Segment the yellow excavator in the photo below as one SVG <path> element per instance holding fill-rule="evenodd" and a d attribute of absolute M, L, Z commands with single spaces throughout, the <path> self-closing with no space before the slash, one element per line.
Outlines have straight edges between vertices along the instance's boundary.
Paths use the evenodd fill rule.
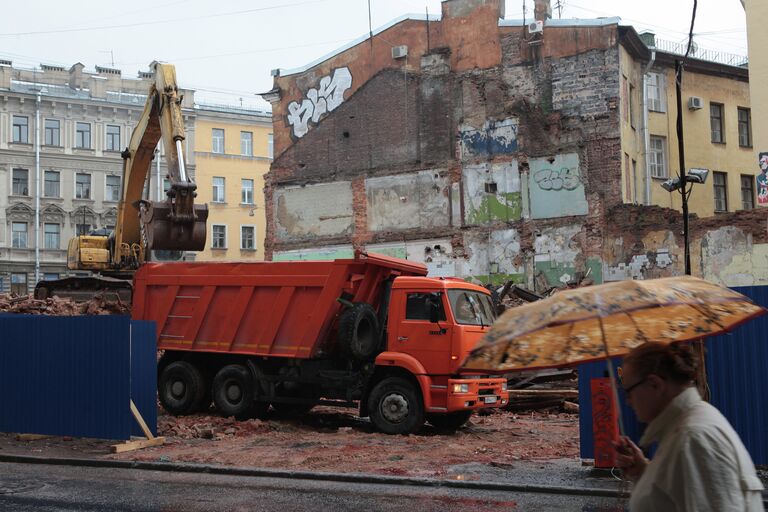
<path fill-rule="evenodd" d="M 124 162 L 120 198 L 114 232 L 108 233 L 98 232 L 74 237 L 68 244 L 67 265 L 70 270 L 95 272 L 100 276 L 84 277 L 78 276 L 49 281 L 40 281 L 35 287 L 35 298 L 45 298 L 55 295 L 84 300 L 99 292 L 115 292 L 123 299 L 130 298 L 132 287 L 131 278 L 138 267 L 145 262 L 151 251 L 200 251 L 205 247 L 206 235 L 207 205 L 194 205 L 197 185 L 187 172 L 182 148 L 185 135 L 181 106 L 182 97 L 177 86 L 174 65 L 154 62 L 155 79 L 150 89 L 144 110 L 132 134 L 128 148 L 121 154 Z M 165 201 L 152 202 L 141 198 L 158 142 L 162 138 L 164 144 L 170 184 Z"/>

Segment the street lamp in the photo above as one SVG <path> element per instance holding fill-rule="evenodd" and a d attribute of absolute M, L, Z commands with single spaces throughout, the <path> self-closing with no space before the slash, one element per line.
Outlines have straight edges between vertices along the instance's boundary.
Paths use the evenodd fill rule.
<path fill-rule="evenodd" d="M 709 169 L 690 169 L 685 177 L 687 183 L 692 183 L 703 184 L 705 183 L 709 173 Z M 681 188 L 681 181 L 680 177 L 675 177 L 661 183 L 661 187 L 665 189 L 666 191 L 671 192 Z M 687 197 L 683 200 L 687 202 Z"/>

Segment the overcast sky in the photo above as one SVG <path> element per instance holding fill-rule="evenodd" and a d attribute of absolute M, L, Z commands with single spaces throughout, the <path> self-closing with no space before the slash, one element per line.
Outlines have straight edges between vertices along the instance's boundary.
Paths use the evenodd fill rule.
<path fill-rule="evenodd" d="M 15 66 L 33 68 L 42 63 L 70 66 L 79 61 L 91 70 L 96 64 L 121 68 L 125 77 L 134 77 L 154 59 L 176 64 L 178 80 L 183 87 L 195 89 L 197 101 L 268 107 L 256 94 L 272 87 L 271 69 L 300 67 L 367 33 L 369 21 L 368 0 L 134 0 L 127 2 L 97 0 L 27 0 L 0 16 L 0 58 L 13 60 Z M 650 28 L 661 38 L 680 43 L 687 39 L 693 0 L 563 0 L 562 18 L 589 18 L 619 16 L 624 24 L 634 25 L 640 31 Z M 746 55 L 745 15 L 739 0 L 699 0 L 694 39 L 701 48 Z M 440 0 L 370 0 L 373 30 L 404 14 L 440 13 Z M 506 19 L 521 19 L 523 12 L 523 0 L 506 0 Z M 533 0 L 526 0 L 526 18 L 532 18 Z"/>

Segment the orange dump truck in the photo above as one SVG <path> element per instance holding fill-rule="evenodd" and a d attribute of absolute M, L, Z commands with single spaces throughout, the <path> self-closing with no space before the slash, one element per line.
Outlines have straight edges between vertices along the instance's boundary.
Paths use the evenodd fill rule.
<path fill-rule="evenodd" d="M 156 321 L 158 348 L 165 351 L 158 368 L 159 397 L 166 410 L 177 415 L 208 409 L 212 401 L 221 414 L 238 418 L 259 417 L 271 407 L 283 413 L 303 413 L 318 404 L 354 406 L 383 433 L 406 433 L 415 431 L 426 421 L 441 429 L 455 429 L 465 423 L 475 409 L 504 406 L 508 400 L 505 378 L 458 374 L 460 363 L 493 322 L 495 314 L 488 290 L 457 278 L 428 278 L 425 265 L 380 255 L 358 253 L 353 260 L 242 263 L 189 263 L 145 264 L 134 278 L 133 319 Z"/>

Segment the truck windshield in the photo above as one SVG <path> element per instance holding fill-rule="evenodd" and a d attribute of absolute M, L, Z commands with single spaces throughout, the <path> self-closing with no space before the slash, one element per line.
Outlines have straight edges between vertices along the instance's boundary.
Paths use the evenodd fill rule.
<path fill-rule="evenodd" d="M 496 318 L 495 311 L 490 296 L 479 292 L 469 290 L 457 289 L 448 289 L 448 295 L 455 318 L 458 324 L 488 326 L 492 324 Z"/>

